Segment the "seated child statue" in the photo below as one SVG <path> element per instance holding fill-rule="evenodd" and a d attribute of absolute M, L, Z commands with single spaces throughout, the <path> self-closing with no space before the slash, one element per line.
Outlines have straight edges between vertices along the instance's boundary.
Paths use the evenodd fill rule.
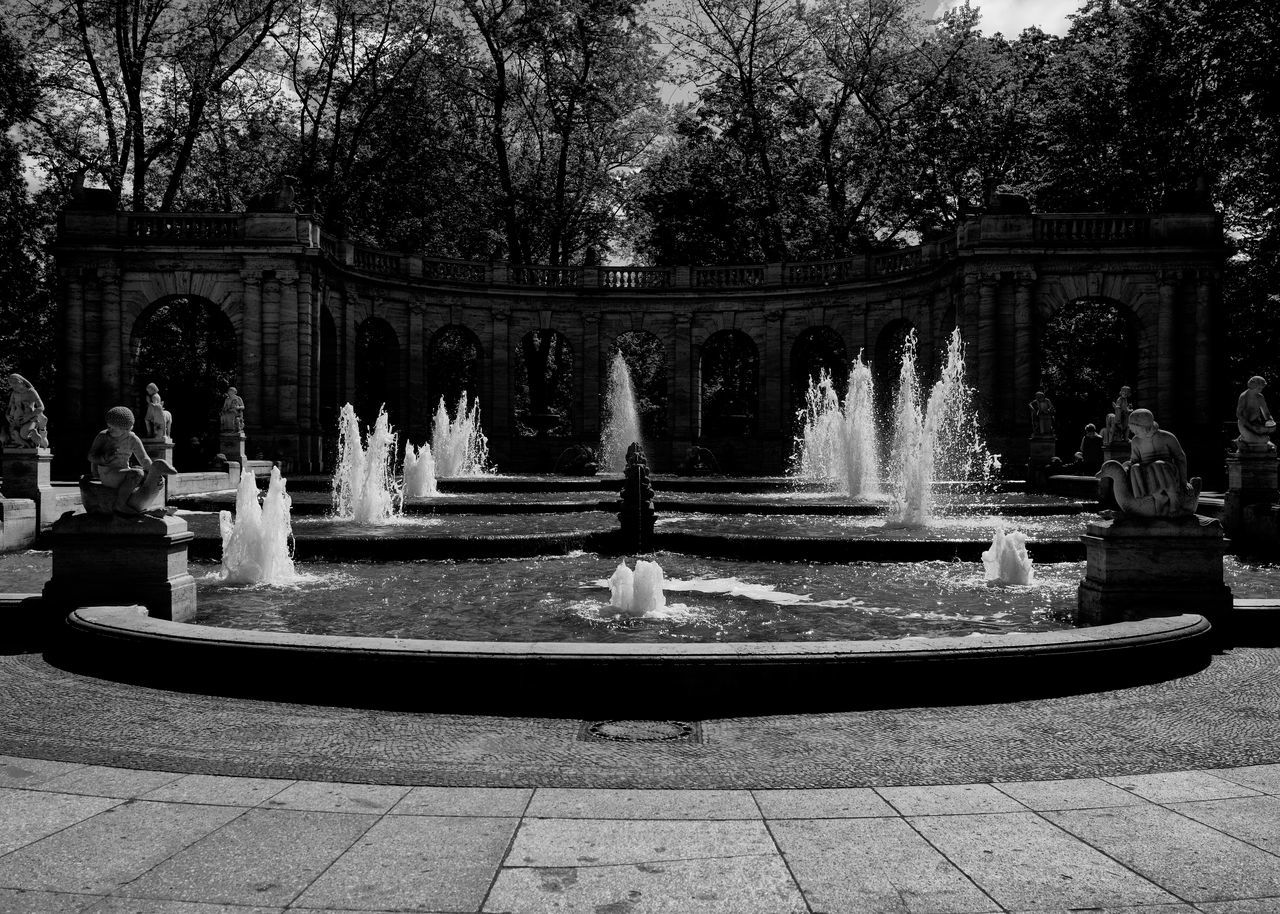
<path fill-rule="evenodd" d="M 88 457 L 93 473 L 105 489 L 115 492 L 111 499 L 86 495 L 85 508 L 92 513 L 115 513 L 124 516 L 134 516 L 163 507 L 164 476 L 177 473 L 165 460 L 153 460 L 148 456 L 140 438 L 133 433 L 134 415 L 127 407 L 118 406 L 106 411 L 107 428 L 97 434 L 90 448 Z M 87 487 L 82 479 L 82 492 Z M 132 465 L 135 459 L 140 466 Z"/>
<path fill-rule="evenodd" d="M 1116 479 L 1116 499 L 1123 511 L 1144 516 L 1173 517 L 1195 513 L 1202 484 L 1199 477 L 1188 478 L 1186 455 L 1175 435 L 1160 428 L 1149 409 L 1134 409 L 1129 416 L 1129 426 L 1132 433 L 1130 459 L 1123 466 L 1125 484 Z M 1109 466 L 1117 466 L 1113 461 L 1103 466 L 1104 474 Z"/>

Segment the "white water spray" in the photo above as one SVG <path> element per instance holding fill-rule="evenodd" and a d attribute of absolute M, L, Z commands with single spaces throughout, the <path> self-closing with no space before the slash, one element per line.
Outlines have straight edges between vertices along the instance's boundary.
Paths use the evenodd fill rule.
<path fill-rule="evenodd" d="M 625 560 L 619 563 L 608 583 L 611 593 L 610 605 L 618 610 L 619 614 L 630 617 L 637 617 L 663 609 L 667 605 L 663 591 L 664 571 L 658 563 L 637 559 L 634 572 L 626 565 Z"/>
<path fill-rule="evenodd" d="M 219 522 L 222 541 L 222 567 L 218 577 L 223 584 L 286 584 L 294 582 L 297 578 L 289 546 L 291 535 L 290 500 L 278 468 L 272 467 L 265 500 L 259 505 L 256 481 L 252 472 L 242 470 L 236 496 L 236 511 L 233 519 L 231 512 L 220 511 Z"/>
<path fill-rule="evenodd" d="M 455 418 L 450 419 L 443 396 L 439 401 L 433 424 L 430 448 L 434 461 L 434 472 L 439 477 L 474 476 L 489 473 L 487 439 L 481 428 L 478 397 L 469 407 L 467 394 L 464 390 L 460 397 L 455 410 Z"/>
<path fill-rule="evenodd" d="M 435 462 L 430 444 L 424 443 L 420 449 L 411 443 L 407 443 L 405 452 L 403 466 L 403 493 L 405 497 L 419 497 L 434 496 L 438 494 L 435 466 Z"/>
<path fill-rule="evenodd" d="M 607 472 L 620 473 L 625 469 L 625 453 L 631 443 L 639 443 L 643 446 L 637 405 L 630 371 L 621 353 L 617 353 L 612 362 L 605 392 L 603 422 L 599 458 L 601 468 Z"/>
<path fill-rule="evenodd" d="M 874 415 L 874 400 L 871 370 L 860 355 L 850 370 L 844 404 L 840 403 L 829 375 L 825 371 L 807 388 L 805 408 L 800 415 L 801 431 L 797 438 L 796 454 L 793 459 L 794 475 L 802 479 L 835 483 L 847 494 L 854 497 L 874 494 L 879 486 L 878 446 Z"/>
<path fill-rule="evenodd" d="M 335 515 L 339 518 L 353 520 L 360 525 L 383 525 L 400 510 L 402 501 L 401 488 L 394 473 L 397 436 L 391 428 L 385 409 L 380 410 L 373 428 L 368 433 L 367 444 L 362 441 L 359 419 L 349 402 L 341 410 L 339 421 L 339 457 L 332 484 Z"/>
<path fill-rule="evenodd" d="M 982 553 L 981 558 L 984 567 L 985 579 L 991 584 L 1011 584 L 1026 585 L 1034 583 L 1034 570 L 1026 545 L 1027 539 L 1025 535 L 1017 531 L 1006 534 L 1002 526 L 998 526 L 994 529 L 991 547 Z"/>

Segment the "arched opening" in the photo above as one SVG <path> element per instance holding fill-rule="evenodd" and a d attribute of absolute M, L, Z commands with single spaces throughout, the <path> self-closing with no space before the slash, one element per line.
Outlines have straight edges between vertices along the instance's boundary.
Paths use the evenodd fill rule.
<path fill-rule="evenodd" d="M 790 392 L 791 400 L 790 421 L 794 424 L 799 413 L 805 408 L 807 391 L 824 373 L 831 378 L 836 393 L 843 399 L 846 392 L 849 368 L 849 361 L 845 344 L 839 333 L 828 327 L 811 327 L 801 333 L 792 347 L 790 371 Z"/>
<path fill-rule="evenodd" d="M 602 367 L 602 391 L 615 355 L 621 354 L 630 372 L 642 434 L 648 442 L 666 437 L 668 433 L 668 393 L 666 348 L 656 335 L 645 331 L 628 331 L 618 335 L 609 349 Z"/>
<path fill-rule="evenodd" d="M 134 324 L 131 336 L 134 389 L 133 408 L 138 421 L 134 431 L 145 437 L 143 422 L 146 411 L 146 385 L 156 383 L 165 407 L 173 416 L 171 435 L 174 441 L 174 460 L 179 469 L 207 466 L 218 451 L 219 412 L 227 387 L 235 385 L 238 359 L 236 335 L 230 320 L 212 301 L 192 296 L 179 296 L 158 301 L 146 309 Z"/>
<path fill-rule="evenodd" d="M 1085 423 L 1092 423 L 1103 434 L 1107 417 L 1122 385 L 1132 386 L 1129 408 L 1154 406 L 1152 393 L 1136 387 L 1138 356 L 1136 319 L 1128 309 L 1110 300 L 1083 298 L 1071 301 L 1053 313 L 1045 324 L 1040 345 L 1040 375 L 1042 388 L 1055 406 L 1056 430 L 1064 452 L 1081 438 Z"/>
<path fill-rule="evenodd" d="M 451 416 L 463 391 L 467 393 L 471 402 L 476 401 L 481 389 L 482 367 L 482 349 L 478 337 L 469 329 L 460 325 L 448 325 L 435 332 L 428 345 L 428 366 L 427 373 L 428 413 L 433 416 L 441 397 L 444 401 Z"/>
<path fill-rule="evenodd" d="M 566 437 L 573 434 L 573 381 L 574 355 L 566 335 L 554 330 L 540 329 L 528 332 L 522 339 L 515 365 L 515 380 L 514 415 L 516 434 L 524 436 Z"/>
<path fill-rule="evenodd" d="M 398 427 L 399 397 L 401 387 L 399 379 L 399 346 L 397 337 L 391 326 L 382 318 L 370 317 L 356 326 L 354 354 L 355 380 L 352 403 L 362 424 L 372 425 L 380 409 L 385 405 L 391 425 Z"/>
<path fill-rule="evenodd" d="M 759 393 L 759 359 L 757 347 L 746 333 L 735 330 L 723 330 L 712 334 L 702 346 L 699 367 L 701 429 L 703 435 L 747 437 L 755 433 L 757 424 Z"/>
<path fill-rule="evenodd" d="M 872 369 L 877 415 L 884 418 L 890 414 L 897 391 L 906 341 L 915 327 L 908 319 L 893 320 L 883 328 L 876 341 Z"/>

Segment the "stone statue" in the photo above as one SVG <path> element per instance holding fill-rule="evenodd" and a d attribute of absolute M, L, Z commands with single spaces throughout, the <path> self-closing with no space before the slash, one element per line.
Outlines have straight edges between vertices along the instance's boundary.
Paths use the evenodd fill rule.
<path fill-rule="evenodd" d="M 223 433 L 239 434 L 243 431 L 244 425 L 243 417 L 244 403 L 237 393 L 237 388 L 229 386 L 220 413 L 220 423 Z"/>
<path fill-rule="evenodd" d="M 1135 409 L 1128 416 L 1132 433 L 1130 459 L 1124 463 L 1109 459 L 1102 465 L 1099 475 L 1112 480 L 1115 499 L 1122 514 L 1144 517 L 1175 517 L 1193 515 L 1196 510 L 1202 483 L 1199 477 L 1188 478 L 1186 456 L 1176 437 L 1171 433 L 1160 429 L 1149 409 Z"/>
<path fill-rule="evenodd" d="M 8 378 L 10 391 L 4 429 L 4 445 L 17 448 L 47 448 L 49 444 L 47 434 L 47 420 L 43 402 L 32 384 L 19 374 L 13 373 Z"/>
<path fill-rule="evenodd" d="M 1038 437 L 1051 437 L 1055 435 L 1054 419 L 1055 411 L 1053 404 L 1042 391 L 1036 391 L 1034 400 L 1030 403 L 1031 417 L 1031 435 Z"/>
<path fill-rule="evenodd" d="M 134 414 L 126 407 L 118 406 L 106 411 L 107 428 L 98 433 L 89 449 L 88 458 L 92 472 L 80 481 L 85 508 L 91 513 L 114 513 L 124 516 L 133 516 L 162 509 L 164 500 L 164 477 L 177 474 L 166 460 L 153 460 L 148 456 L 140 438 L 132 432 Z M 93 484 L 94 478 L 101 482 L 100 487 Z M 135 459 L 140 466 L 132 465 Z"/>
<path fill-rule="evenodd" d="M 1124 443 L 1128 437 L 1129 429 L 1129 421 L 1131 413 L 1131 388 L 1127 385 L 1121 387 L 1118 397 L 1113 403 L 1114 412 L 1108 415 L 1108 423 L 1111 428 L 1110 443 Z"/>
<path fill-rule="evenodd" d="M 146 386 L 147 402 L 147 408 L 144 421 L 148 438 L 154 439 L 169 438 L 171 433 L 172 414 L 165 409 L 156 384 L 151 383 Z"/>
<path fill-rule="evenodd" d="M 1248 382 L 1247 389 L 1240 394 L 1236 408 L 1237 425 L 1240 433 L 1236 443 L 1240 451 L 1260 451 L 1275 452 L 1276 448 L 1270 438 L 1276 428 L 1276 422 L 1270 412 L 1262 391 L 1266 384 L 1265 379 L 1260 376 L 1252 376 Z"/>

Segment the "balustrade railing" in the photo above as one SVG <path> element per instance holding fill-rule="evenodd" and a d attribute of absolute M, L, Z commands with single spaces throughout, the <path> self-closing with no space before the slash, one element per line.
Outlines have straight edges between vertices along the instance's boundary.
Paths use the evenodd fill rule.
<path fill-rule="evenodd" d="M 583 286 L 583 267 L 518 266 L 514 265 L 509 268 L 509 280 L 512 284 L 549 288 L 574 288 Z"/>
<path fill-rule="evenodd" d="M 187 215 L 160 213 L 131 213 L 126 216 L 126 234 L 131 240 L 153 242 L 169 241 L 176 242 L 233 242 L 243 238 L 243 222 L 238 214 Z"/>
<path fill-rule="evenodd" d="M 488 278 L 488 269 L 486 264 L 469 261 L 432 258 L 423 260 L 423 277 L 427 279 L 446 282 L 471 283 L 485 283 Z"/>
<path fill-rule="evenodd" d="M 599 283 L 600 287 L 614 289 L 646 289 L 669 288 L 674 285 L 674 272 L 671 268 L 623 266 L 624 267 L 598 267 Z"/>
<path fill-rule="evenodd" d="M 864 262 L 862 258 L 844 258 L 846 259 L 784 264 L 783 284 L 800 286 L 823 285 L 844 282 L 864 278 Z"/>
<path fill-rule="evenodd" d="M 752 266 L 692 267 L 692 285 L 698 288 L 748 288 L 762 286 L 765 282 L 765 268 L 762 264 Z"/>
<path fill-rule="evenodd" d="M 1038 216 L 1035 221 L 1034 238 L 1038 241 L 1054 243 L 1093 243 L 1146 242 L 1150 236 L 1151 220 L 1148 216 L 1118 215 L 1072 215 L 1068 216 Z"/>
<path fill-rule="evenodd" d="M 870 258 L 870 274 L 878 276 L 891 275 L 917 269 L 921 265 L 922 259 L 921 247 L 913 247 L 882 254 L 874 255 Z"/>
<path fill-rule="evenodd" d="M 374 249 L 357 246 L 354 249 L 352 262 L 356 269 L 369 273 L 400 274 L 403 270 L 403 261 L 400 255 Z"/>

